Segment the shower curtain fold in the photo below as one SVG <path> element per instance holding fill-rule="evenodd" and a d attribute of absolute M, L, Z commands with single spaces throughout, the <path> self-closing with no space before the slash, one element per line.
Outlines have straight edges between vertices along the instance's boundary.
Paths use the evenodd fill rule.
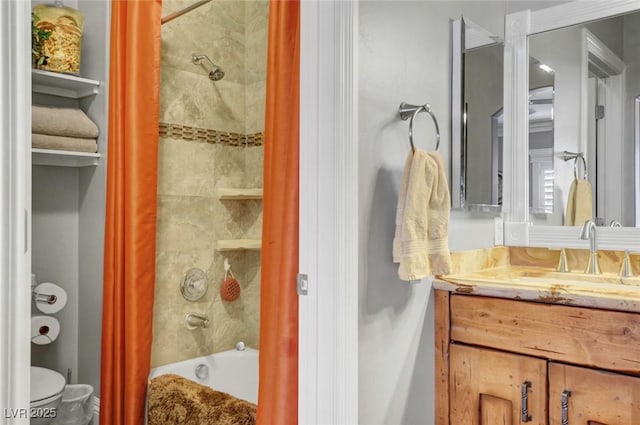
<path fill-rule="evenodd" d="M 101 375 L 100 397 L 101 401 L 100 425 L 138 425 L 144 423 L 145 395 L 150 365 L 155 269 L 157 160 L 159 109 L 159 88 L 161 0 L 112 0 L 109 93 L 108 157 L 107 162 L 107 196 L 105 234 Z"/>
<path fill-rule="evenodd" d="M 259 425 L 293 425 L 298 423 L 298 300 L 294 283 L 298 269 L 298 256 L 299 124 L 299 42 L 300 34 L 299 13 L 300 5 L 299 1 L 270 0 L 269 14 L 265 133 L 263 222 L 261 272 L 259 387 L 257 421 Z"/>

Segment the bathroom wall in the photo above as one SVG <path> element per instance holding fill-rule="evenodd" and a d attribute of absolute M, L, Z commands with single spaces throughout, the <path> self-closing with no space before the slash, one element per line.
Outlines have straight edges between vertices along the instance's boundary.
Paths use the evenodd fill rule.
<path fill-rule="evenodd" d="M 106 172 L 108 149 L 106 141 L 108 128 L 109 55 L 101 53 L 110 51 L 110 26 L 111 6 L 110 2 L 87 0 L 78 0 L 78 6 L 85 16 L 85 27 L 93 29 L 83 40 L 83 61 L 81 65 L 83 72 L 102 82 L 96 99 L 89 98 L 80 100 L 81 106 L 97 124 L 101 130 L 101 138 L 104 142 L 101 151 L 105 158 L 95 167 L 86 167 L 79 170 L 79 233 L 80 237 L 79 268 L 79 288 L 78 335 L 79 341 L 77 382 L 93 385 L 95 396 L 100 396 L 100 369 L 101 347 L 104 231 L 106 199 Z"/>
<path fill-rule="evenodd" d="M 84 14 L 85 20 L 80 70 L 81 76 L 101 81 L 98 95 L 79 100 L 37 94 L 33 94 L 33 104 L 67 107 L 80 107 L 100 127 L 99 150 L 103 156 L 97 166 L 84 168 L 33 166 L 32 268 L 39 282 L 47 281 L 57 283 L 67 292 L 68 300 L 64 309 L 53 315 L 60 321 L 61 329 L 59 339 L 49 345 L 39 346 L 32 344 L 32 365 L 51 368 L 67 376 L 67 370 L 71 368 L 71 383 L 91 384 L 97 397 L 100 392 L 100 372 L 102 305 L 106 160 L 108 75 L 109 59 L 105 52 L 109 51 L 110 1 L 66 0 L 64 5 L 78 9 Z M 45 0 L 32 0 L 32 5 L 52 2 Z M 33 307 L 32 314 L 41 314 Z"/>
<path fill-rule="evenodd" d="M 78 245 L 79 231 L 78 196 L 79 180 L 77 168 L 34 166 L 32 174 L 32 272 L 37 274 L 37 283 L 48 282 L 56 283 L 66 291 L 68 298 L 65 308 L 53 315 L 60 323 L 61 329 L 57 340 L 47 345 L 39 345 L 31 344 L 32 356 L 32 365 L 50 368 L 59 372 L 66 376 L 68 368 L 75 374 L 78 363 L 78 295 L 79 289 L 78 280 L 79 250 Z M 42 314 L 32 305 L 32 316 Z"/>
<path fill-rule="evenodd" d="M 245 2 L 245 20 L 246 24 L 245 31 L 246 40 L 245 49 L 245 71 L 246 133 L 251 134 L 264 131 L 265 118 L 266 79 L 268 16 L 268 1 L 251 1 Z M 250 187 L 262 187 L 263 160 L 264 150 L 262 145 L 248 146 L 245 150 L 245 186 Z"/>
<path fill-rule="evenodd" d="M 214 1 L 162 26 L 162 43 L 159 172 L 158 180 L 158 214 L 155 305 L 153 329 L 152 365 L 156 366 L 229 349 L 241 340 L 251 347 L 258 347 L 260 251 L 240 251 L 216 252 L 216 244 L 219 239 L 260 239 L 263 203 L 259 200 L 234 201 L 217 199 L 217 188 L 262 187 L 262 134 L 264 122 L 264 85 L 266 74 L 266 20 L 269 4 L 265 1 Z M 209 290 L 202 300 L 192 303 L 182 298 L 179 286 L 185 272 L 194 266 L 205 271 L 209 280 Z M 241 297 L 232 303 L 221 300 L 219 290 L 224 274 L 224 256 L 230 260 L 233 274 L 241 283 Z M 190 53 L 205 54 L 225 71 L 225 77 L 219 81 L 210 81 L 206 68 L 192 63 Z M 205 314 L 211 319 L 210 328 L 190 331 L 184 327 L 185 315 L 191 312 Z M 163 16 L 189 5 L 184 1 L 163 1 Z"/>
<path fill-rule="evenodd" d="M 408 124 L 396 119 L 399 102 L 430 103 L 439 121 L 442 140 L 441 149 L 445 164 L 449 163 L 450 123 L 450 58 L 449 21 L 463 14 L 493 33 L 503 35 L 504 14 L 531 7 L 548 7 L 559 2 L 411 1 L 360 2 L 359 11 L 359 166 L 360 263 L 359 268 L 359 423 L 368 425 L 383 424 L 387 425 L 429 423 L 433 415 L 433 305 L 431 297 L 431 283 L 426 279 L 414 285 L 397 279 L 397 266 L 391 263 L 391 247 L 394 230 L 396 203 L 403 165 L 410 148 L 407 137 Z M 493 246 L 493 216 L 454 211 L 451 215 L 449 242 L 451 251 Z M 433 149 L 433 125 L 427 117 L 421 116 L 416 121 L 414 131 L 417 147 Z"/>

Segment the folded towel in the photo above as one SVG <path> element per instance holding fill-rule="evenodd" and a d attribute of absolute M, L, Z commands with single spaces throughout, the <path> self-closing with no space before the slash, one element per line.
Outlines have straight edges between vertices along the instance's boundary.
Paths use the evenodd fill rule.
<path fill-rule="evenodd" d="M 444 165 L 440 156 L 436 153 L 428 153 L 417 149 L 407 161 L 411 166 L 406 165 L 399 200 L 397 215 L 401 215 L 402 219 L 396 228 L 396 238 L 394 238 L 394 262 L 400 262 L 398 273 L 401 280 L 416 280 L 432 275 L 441 275 L 449 273 L 451 266 L 450 254 L 448 248 L 448 228 L 450 208 L 449 190 Z"/>
<path fill-rule="evenodd" d="M 74 138 L 68 137 L 54 136 L 34 133 L 32 136 L 32 148 L 81 152 L 93 153 L 97 152 L 97 141 L 94 139 Z"/>
<path fill-rule="evenodd" d="M 58 108 L 32 105 L 32 132 L 35 133 L 61 136 L 94 139 L 98 137 L 99 131 L 97 126 L 82 110 L 75 108 Z"/>
<path fill-rule="evenodd" d="M 256 405 L 247 401 L 236 398 L 226 393 L 217 391 L 177 375 L 168 374 L 159 376 L 151 380 L 148 390 L 147 425 L 199 425 L 208 424 L 231 425 L 254 425 L 256 421 Z"/>
<path fill-rule="evenodd" d="M 565 225 L 570 226 L 579 226 L 583 225 L 585 221 L 593 219 L 593 197 L 591 183 L 585 179 L 574 179 L 570 187 L 569 191 L 565 221 Z"/>

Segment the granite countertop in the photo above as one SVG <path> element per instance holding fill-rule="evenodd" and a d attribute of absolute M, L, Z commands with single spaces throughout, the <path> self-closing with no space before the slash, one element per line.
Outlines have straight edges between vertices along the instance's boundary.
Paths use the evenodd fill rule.
<path fill-rule="evenodd" d="M 434 288 L 460 294 L 468 294 L 569 305 L 600 308 L 625 311 L 640 312 L 640 276 L 629 278 L 622 278 L 614 273 L 605 273 L 598 275 L 590 275 L 579 272 L 558 273 L 553 268 L 515 265 L 504 265 L 502 266 L 441 276 L 434 280 Z"/>

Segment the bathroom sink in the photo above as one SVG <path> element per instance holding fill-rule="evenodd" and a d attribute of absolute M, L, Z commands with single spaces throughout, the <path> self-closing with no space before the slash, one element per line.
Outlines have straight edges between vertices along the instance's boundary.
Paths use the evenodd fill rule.
<path fill-rule="evenodd" d="M 583 284 L 588 285 L 592 284 L 597 285 L 635 285 L 640 286 L 640 276 L 622 278 L 616 274 L 608 273 L 593 275 L 580 272 L 574 272 L 560 273 L 552 269 L 536 267 L 512 266 L 500 268 L 483 270 L 473 273 L 475 278 L 490 281 L 495 281 L 531 284 L 535 283 L 573 286 Z"/>
<path fill-rule="evenodd" d="M 585 274 L 581 270 L 565 273 L 557 272 L 555 268 L 530 266 L 509 265 L 493 268 L 440 276 L 434 282 L 434 289 L 448 291 L 456 294 L 484 296 L 529 301 L 626 311 L 640 312 L 640 276 L 622 278 L 615 273 L 604 273 L 595 275 Z"/>

